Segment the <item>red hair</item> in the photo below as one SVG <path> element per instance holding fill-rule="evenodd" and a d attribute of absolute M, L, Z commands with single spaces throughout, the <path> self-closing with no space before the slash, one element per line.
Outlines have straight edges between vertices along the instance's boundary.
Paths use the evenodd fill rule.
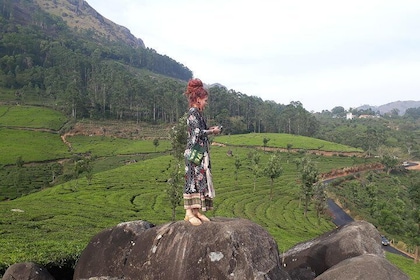
<path fill-rule="evenodd" d="M 188 83 L 185 94 L 187 96 L 188 102 L 190 107 L 197 104 L 198 99 L 202 99 L 208 96 L 208 93 L 206 89 L 204 89 L 203 84 L 201 80 L 197 78 L 193 79 L 191 79 Z"/>

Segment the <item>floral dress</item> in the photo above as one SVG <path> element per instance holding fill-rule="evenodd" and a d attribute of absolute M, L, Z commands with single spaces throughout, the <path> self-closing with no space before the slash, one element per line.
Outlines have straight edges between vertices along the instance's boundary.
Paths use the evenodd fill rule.
<path fill-rule="evenodd" d="M 211 169 L 209 153 L 208 128 L 205 119 L 197 108 L 191 107 L 188 112 L 187 121 L 188 136 L 186 148 L 184 153 L 185 159 L 185 184 L 183 196 L 184 200 L 184 209 L 199 208 L 203 211 L 205 211 L 213 209 L 213 205 L 214 191 L 211 176 Z M 203 160 L 198 166 L 187 159 L 191 152 L 191 148 L 197 143 L 203 147 L 205 151 Z"/>

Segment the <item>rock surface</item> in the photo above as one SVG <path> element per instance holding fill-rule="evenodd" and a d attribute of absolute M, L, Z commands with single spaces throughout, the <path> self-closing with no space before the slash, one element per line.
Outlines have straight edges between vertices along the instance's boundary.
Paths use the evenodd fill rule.
<path fill-rule="evenodd" d="M 130 254 L 134 245 L 135 240 L 146 230 L 155 226 L 145 221 L 133 221 L 131 222 L 122 223 L 113 228 L 105 230 L 93 237 L 82 253 L 78 261 L 74 275 L 74 279 L 88 278 L 94 276 L 100 276 L 104 275 L 116 277 L 120 277 L 124 276 L 124 269 L 127 258 Z"/>
<path fill-rule="evenodd" d="M 317 280 L 333 280 L 337 279 L 356 280 L 370 280 L 374 279 L 401 280 L 409 280 L 410 278 L 399 270 L 399 269 L 382 257 L 372 254 L 365 254 L 360 256 L 355 257 L 345 260 L 334 266 L 319 276 L 314 279 Z"/>
<path fill-rule="evenodd" d="M 5 280 L 54 280 L 54 277 L 43 267 L 35 263 L 29 262 L 23 263 L 18 263 L 11 266 L 6 270 L 4 275 L 2 279 Z"/>
<path fill-rule="evenodd" d="M 213 218 L 211 222 L 198 226 L 193 226 L 187 222 L 181 221 L 154 227 L 131 234 L 132 239 L 130 249 L 127 251 L 128 238 L 118 246 L 113 243 L 121 238 L 114 235 L 122 230 L 109 230 L 101 233 L 94 237 L 82 255 L 75 269 L 74 279 L 88 279 L 94 277 L 105 279 L 117 278 L 122 279 L 230 279 L 290 279 L 287 273 L 282 270 L 280 266 L 279 255 L 276 242 L 262 227 L 248 220 L 242 219 Z M 102 265 L 98 258 L 105 258 Z M 100 246 L 96 243 L 102 239 Z M 108 251 L 107 257 L 103 254 Z"/>
<path fill-rule="evenodd" d="M 306 279 L 312 279 L 337 264 L 347 259 L 366 254 L 373 254 L 383 258 L 385 257 L 382 247 L 380 235 L 377 229 L 370 223 L 363 221 L 355 221 L 330 232 L 325 233 L 319 237 L 309 241 L 298 244 L 290 249 L 280 256 L 284 268 L 293 278 Z"/>

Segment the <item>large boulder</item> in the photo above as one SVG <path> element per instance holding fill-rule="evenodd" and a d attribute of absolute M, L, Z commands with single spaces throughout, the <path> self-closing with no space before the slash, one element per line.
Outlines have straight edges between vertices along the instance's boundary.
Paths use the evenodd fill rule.
<path fill-rule="evenodd" d="M 377 255 L 369 254 L 365 254 L 360 256 L 355 257 L 345 260 L 334 266 L 314 279 L 317 280 L 334 280 L 338 279 L 355 280 L 370 280 L 374 279 L 387 280 L 409 280 L 410 278 L 386 259 Z"/>
<path fill-rule="evenodd" d="M 55 280 L 55 278 L 42 266 L 38 264 L 31 262 L 27 262 L 23 263 L 18 263 L 10 266 L 5 272 L 2 279 L 5 280 L 17 280 L 15 279 L 24 280 Z"/>
<path fill-rule="evenodd" d="M 131 235 L 133 238 L 129 249 L 117 249 L 125 246 L 117 246 L 113 243 L 118 241 L 119 237 L 113 235 L 121 230 L 113 229 L 101 233 L 93 238 L 86 249 L 90 253 L 83 253 L 75 268 L 74 279 L 158 279 L 162 280 L 167 279 L 262 279 L 291 279 L 286 272 L 281 269 L 277 244 L 265 229 L 249 220 L 241 219 L 213 218 L 211 222 L 205 223 L 199 226 L 193 226 L 189 222 L 181 221 L 166 224 L 150 228 Z M 100 262 L 95 258 L 106 258 Z M 101 244 L 96 244 L 100 238 Z M 122 243 L 127 245 L 127 240 Z"/>
<path fill-rule="evenodd" d="M 94 236 L 82 253 L 78 261 L 73 278 L 76 279 L 82 279 L 97 276 L 108 275 L 106 276 L 120 277 L 124 275 L 124 269 L 127 258 L 130 254 L 135 243 L 140 234 L 155 226 L 145 221 L 133 221 L 129 222 L 121 223 L 114 227 L 103 231 Z"/>
<path fill-rule="evenodd" d="M 376 228 L 370 223 L 363 221 L 355 221 L 334 230 L 326 233 L 315 239 L 305 242 L 296 245 L 281 255 L 282 264 L 285 270 L 295 279 L 312 279 L 321 274 L 330 268 L 344 260 L 366 254 L 374 254 L 380 257 L 384 258 L 384 252 L 382 247 L 380 234 Z"/>

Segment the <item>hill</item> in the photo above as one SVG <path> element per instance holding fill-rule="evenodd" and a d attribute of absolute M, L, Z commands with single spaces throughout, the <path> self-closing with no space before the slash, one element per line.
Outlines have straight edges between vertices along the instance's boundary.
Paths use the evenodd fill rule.
<path fill-rule="evenodd" d="M 143 219 L 155 224 L 162 224 L 171 220 L 172 211 L 167 191 L 169 187 L 168 180 L 172 175 L 173 158 L 169 154 L 170 144 L 161 139 L 158 146 L 154 146 L 151 137 L 141 138 L 137 131 L 150 133 L 166 130 L 160 126 L 145 128 L 144 124 L 132 125 L 132 131 L 125 126 L 118 130 L 118 123 L 110 124 L 106 122 L 68 123 L 64 125 L 72 149 L 67 150 L 56 131 L 66 121 L 61 114 L 53 114 L 52 110 L 19 106 L 11 107 L 0 106 L 0 132 L 7 126 L 9 131 L 2 138 L 2 147 L 8 147 L 8 151 L 16 156 L 21 155 L 24 162 L 29 152 L 36 158 L 29 164 L 19 162 L 0 168 L 2 195 L 5 183 L 10 182 L 9 193 L 14 194 L 18 193 L 17 197 L 0 202 L 0 231 L 2 235 L 0 242 L 0 272 L 16 261 L 32 260 L 48 266 L 72 266 L 91 237 L 104 229 L 125 221 Z M 336 155 L 326 157 L 305 151 L 313 147 L 321 151 L 325 149 L 338 151 L 355 149 L 307 137 L 281 134 L 245 134 L 236 136 L 218 136 L 213 142 L 226 143 L 230 146 L 216 145 L 211 146 L 214 182 L 217 187 L 217 204 L 212 216 L 237 217 L 252 220 L 265 228 L 278 241 L 281 252 L 302 241 L 308 240 L 334 228 L 328 215 L 318 216 L 313 203 L 305 218 L 301 201 L 301 190 L 296 162 L 304 156 L 309 156 L 323 173 L 336 169 L 362 165 L 377 160 L 359 157 Z M 278 148 L 292 144 L 301 151 L 292 153 L 286 152 L 281 154 L 282 175 L 274 181 L 272 199 L 270 199 L 270 179 L 263 175 L 253 176 L 249 153 L 259 151 L 261 158 L 259 167 L 264 168 L 273 153 L 254 149 L 262 145 L 262 138 L 271 138 L 267 146 Z M 47 128 L 51 137 L 47 139 L 32 133 L 32 137 L 45 141 L 34 141 L 29 151 L 19 149 L 27 146 L 27 138 L 8 138 L 11 133 L 26 132 L 36 128 Z M 41 169 L 34 168 L 44 164 L 46 154 L 38 155 L 32 152 L 45 148 L 55 150 L 58 145 L 63 154 L 50 156 L 48 164 L 52 161 L 56 165 Z M 354 185 L 350 189 L 357 193 L 358 202 L 363 202 L 365 188 Z M 183 215 L 182 205 L 176 205 L 177 220 Z M 47 178 L 40 187 L 34 187 L 35 182 L 42 178 Z M 382 187 L 382 191 L 389 189 L 393 191 L 400 187 L 396 186 Z M 89 130 L 104 126 L 105 130 Z M 228 151 L 232 151 L 234 156 L 228 156 Z M 401 179 L 391 181 L 396 184 Z M 52 174 L 56 180 L 51 182 Z M 22 118 L 18 118 L 20 110 Z M 398 197 L 403 195 L 402 189 Z"/>
<path fill-rule="evenodd" d="M 3 4 L 0 10 L 0 19 L 2 23 L 2 44 L 4 48 L 0 51 L 0 55 L 14 56 L 22 53 L 31 58 L 29 65 L 24 63 L 21 67 L 28 68 L 39 66 L 46 68 L 51 67 L 48 60 L 53 58 L 59 54 L 50 52 L 51 45 L 60 46 L 67 50 L 69 49 L 81 56 L 91 55 L 91 52 L 96 51 L 97 58 L 112 60 L 117 60 L 137 68 L 144 68 L 173 78 L 187 80 L 192 76 L 192 72 L 183 65 L 164 55 L 158 54 L 155 50 L 146 48 L 142 40 L 133 36 L 127 28 L 116 24 L 100 15 L 84 1 L 66 0 L 49 1 L 43 0 L 20 1 L 2 0 Z M 26 36 L 27 41 L 21 41 L 21 35 Z M 41 56 L 40 62 L 35 56 Z M 44 52 L 48 52 L 46 59 Z M 1 65 L 3 70 L 6 65 Z M 72 53 L 68 58 L 76 54 Z M 11 52 L 12 48 L 16 52 Z"/>
<path fill-rule="evenodd" d="M 392 113 L 395 109 L 399 113 L 397 114 L 401 116 L 405 114 L 406 110 L 410 108 L 420 108 L 420 101 L 413 101 L 409 100 L 411 101 L 397 101 L 378 106 L 364 105 L 357 108 L 359 110 L 366 110 L 370 109 L 375 112 L 379 112 L 382 115 Z"/>
<path fill-rule="evenodd" d="M 134 48 L 145 48 L 145 45 L 142 39 L 138 38 L 131 34 L 130 30 L 107 19 L 100 14 L 85 1 L 72 0 L 74 1 L 64 0 L 47 1 L 43 0 L 34 0 L 40 8 L 46 12 L 62 18 L 71 29 L 81 31 L 88 32 L 92 37 L 101 38 L 107 38 L 112 41 L 116 42 L 121 41 Z M 119 5 L 121 4 L 115 1 L 115 5 Z M 23 17 L 21 21 L 25 20 Z"/>

